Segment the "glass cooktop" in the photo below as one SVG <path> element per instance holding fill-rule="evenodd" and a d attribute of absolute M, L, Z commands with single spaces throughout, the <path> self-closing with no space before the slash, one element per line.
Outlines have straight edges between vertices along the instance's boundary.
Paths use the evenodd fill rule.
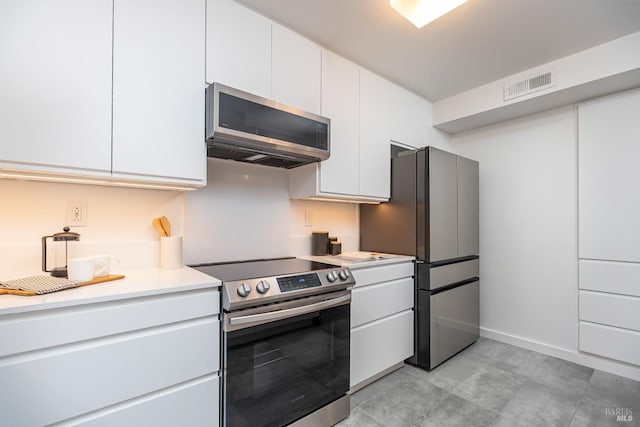
<path fill-rule="evenodd" d="M 255 260 L 224 263 L 214 263 L 191 265 L 191 267 L 195 269 L 225 282 L 266 277 L 279 276 L 301 273 L 311 272 L 324 269 L 339 268 L 339 266 L 335 265 L 297 258 L 278 258 L 274 259 Z"/>

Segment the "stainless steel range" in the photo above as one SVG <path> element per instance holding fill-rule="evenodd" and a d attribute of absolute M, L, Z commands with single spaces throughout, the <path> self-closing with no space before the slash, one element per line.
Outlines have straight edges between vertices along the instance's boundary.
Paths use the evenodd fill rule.
<path fill-rule="evenodd" d="M 295 258 L 280 258 L 254 261 L 197 265 L 193 267 L 222 281 L 222 372 L 223 380 L 221 409 L 223 425 L 234 426 L 332 425 L 349 416 L 349 380 L 351 287 L 356 284 L 348 268 Z"/>

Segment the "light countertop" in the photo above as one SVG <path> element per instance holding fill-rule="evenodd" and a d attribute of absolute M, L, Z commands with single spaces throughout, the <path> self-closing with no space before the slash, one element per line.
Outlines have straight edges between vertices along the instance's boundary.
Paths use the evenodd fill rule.
<path fill-rule="evenodd" d="M 89 285 L 36 296 L 0 295 L 0 315 L 20 313 L 55 308 L 66 307 L 83 304 L 94 303 L 175 292 L 219 287 L 222 282 L 191 268 L 184 267 L 179 269 L 167 269 L 151 268 L 145 269 L 116 271 L 111 274 L 124 274 L 124 279 Z M 40 272 L 33 275 L 44 274 Z"/>
<path fill-rule="evenodd" d="M 302 258 L 315 261 L 348 267 L 352 270 L 357 269 L 399 263 L 415 261 L 415 257 L 403 255 L 357 251 L 349 252 L 334 256 L 330 255 L 320 256 L 312 256 L 314 255 L 299 257 Z"/>

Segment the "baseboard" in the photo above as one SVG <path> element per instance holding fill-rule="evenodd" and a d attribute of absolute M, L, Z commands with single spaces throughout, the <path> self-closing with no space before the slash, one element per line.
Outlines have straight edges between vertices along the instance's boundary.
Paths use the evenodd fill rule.
<path fill-rule="evenodd" d="M 481 327 L 480 336 L 541 353 L 610 373 L 635 380 L 640 382 L 640 367 L 629 364 L 582 352 L 577 352 L 540 342 L 517 336 Z"/>

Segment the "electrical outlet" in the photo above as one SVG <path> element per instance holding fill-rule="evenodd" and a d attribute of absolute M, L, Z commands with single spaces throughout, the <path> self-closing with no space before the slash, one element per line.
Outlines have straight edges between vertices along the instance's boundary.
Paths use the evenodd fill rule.
<path fill-rule="evenodd" d="M 87 225 L 88 210 L 88 206 L 86 202 L 69 202 L 67 206 L 66 217 L 66 222 L 68 226 L 73 226 L 78 227 Z"/>
<path fill-rule="evenodd" d="M 313 212 L 311 211 L 305 211 L 305 227 L 309 227 L 313 226 Z"/>

